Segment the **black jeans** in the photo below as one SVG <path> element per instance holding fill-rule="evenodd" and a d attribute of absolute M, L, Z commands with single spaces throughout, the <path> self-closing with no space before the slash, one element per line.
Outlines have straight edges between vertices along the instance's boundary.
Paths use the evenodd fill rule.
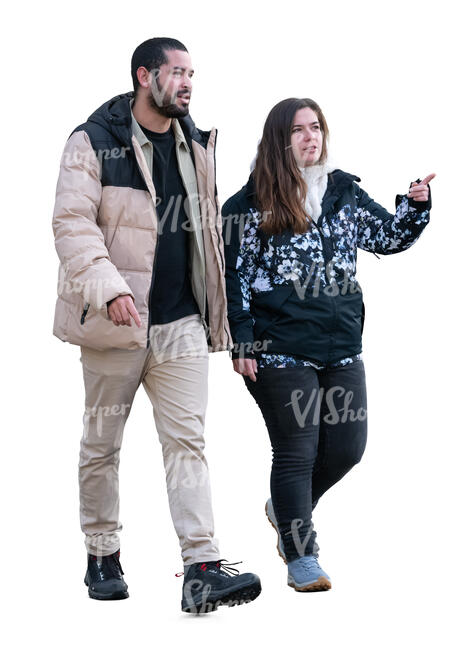
<path fill-rule="evenodd" d="M 317 552 L 316 536 L 311 519 L 313 510 L 322 494 L 343 477 L 362 458 L 367 438 L 367 403 L 364 360 L 358 360 L 346 366 L 317 370 L 313 367 L 262 368 L 258 370 L 256 383 L 243 376 L 246 386 L 260 408 L 268 430 L 272 447 L 273 457 L 270 486 L 273 505 L 288 561 Z"/>

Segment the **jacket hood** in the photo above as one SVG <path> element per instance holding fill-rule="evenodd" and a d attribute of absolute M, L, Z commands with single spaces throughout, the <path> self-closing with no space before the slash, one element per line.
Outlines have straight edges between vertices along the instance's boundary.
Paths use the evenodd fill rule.
<path fill-rule="evenodd" d="M 135 97 L 134 90 L 126 93 L 118 95 L 108 100 L 99 107 L 88 117 L 87 122 L 99 125 L 102 128 L 109 132 L 118 140 L 125 145 L 128 146 L 131 140 L 131 112 L 129 104 L 130 100 Z M 203 131 L 197 128 L 190 115 L 181 118 L 177 118 L 190 147 L 192 139 L 206 148 L 211 131 Z"/>

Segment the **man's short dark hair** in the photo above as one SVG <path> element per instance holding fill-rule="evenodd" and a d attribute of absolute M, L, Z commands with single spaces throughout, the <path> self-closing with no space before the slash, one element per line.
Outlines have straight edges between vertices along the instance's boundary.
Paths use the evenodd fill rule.
<path fill-rule="evenodd" d="M 148 71 L 154 68 L 158 68 L 163 64 L 167 63 L 168 61 L 165 51 L 173 50 L 188 51 L 186 47 L 179 41 L 173 38 L 161 37 L 157 37 L 146 40 L 137 47 L 132 56 L 131 65 L 131 72 L 133 83 L 134 91 L 136 95 L 140 86 L 137 76 L 137 69 L 143 65 Z"/>

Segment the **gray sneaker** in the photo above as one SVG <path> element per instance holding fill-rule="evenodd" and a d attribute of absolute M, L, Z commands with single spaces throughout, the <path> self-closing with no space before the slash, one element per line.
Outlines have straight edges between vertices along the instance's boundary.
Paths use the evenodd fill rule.
<path fill-rule="evenodd" d="M 329 576 L 320 566 L 316 557 L 310 555 L 300 557 L 288 563 L 288 585 L 292 587 L 297 591 L 307 592 L 316 591 L 323 591 L 331 589 L 331 582 Z"/>

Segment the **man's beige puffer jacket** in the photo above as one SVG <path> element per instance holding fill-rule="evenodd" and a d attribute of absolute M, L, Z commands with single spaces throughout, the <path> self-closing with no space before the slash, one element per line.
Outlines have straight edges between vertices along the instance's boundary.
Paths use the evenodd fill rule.
<path fill-rule="evenodd" d="M 149 347 L 149 300 L 155 257 L 158 253 L 156 194 L 152 179 L 152 147 L 132 115 L 133 92 L 114 97 L 103 105 L 70 135 L 62 156 L 52 224 L 60 263 L 53 334 L 63 341 L 100 350 L 111 348 L 137 349 Z M 179 168 L 187 195 L 184 205 L 188 218 L 189 244 L 189 265 L 192 290 L 200 310 L 202 322 L 206 329 L 209 352 L 232 349 L 232 342 L 228 326 L 221 216 L 215 180 L 215 153 L 216 129 L 206 132 L 196 128 L 190 116 L 172 120 Z M 107 314 L 107 302 L 118 296 L 131 294 L 142 322 L 140 329 L 132 320 L 132 326 L 115 326 Z"/>

